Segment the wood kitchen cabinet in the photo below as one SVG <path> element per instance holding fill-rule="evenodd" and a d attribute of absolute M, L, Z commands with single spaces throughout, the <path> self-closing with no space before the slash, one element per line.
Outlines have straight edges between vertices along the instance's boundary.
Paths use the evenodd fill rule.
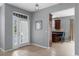
<path fill-rule="evenodd" d="M 65 34 L 64 32 L 57 32 L 53 31 L 52 34 L 52 42 L 59 42 L 63 40 L 64 40 Z"/>
<path fill-rule="evenodd" d="M 57 30 L 61 29 L 61 20 L 55 20 L 55 29 Z"/>

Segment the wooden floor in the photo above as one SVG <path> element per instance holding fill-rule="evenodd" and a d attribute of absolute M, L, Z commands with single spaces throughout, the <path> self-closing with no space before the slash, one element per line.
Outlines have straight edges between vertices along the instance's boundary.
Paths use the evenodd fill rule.
<path fill-rule="evenodd" d="M 74 53 L 75 49 L 75 42 L 73 41 L 69 41 L 71 42 L 58 43 L 52 43 L 52 47 L 48 49 L 35 46 L 33 46 L 33 45 L 20 48 L 13 51 L 5 52 L 0 51 L 0 56 L 71 56 L 75 55 L 75 51 Z"/>

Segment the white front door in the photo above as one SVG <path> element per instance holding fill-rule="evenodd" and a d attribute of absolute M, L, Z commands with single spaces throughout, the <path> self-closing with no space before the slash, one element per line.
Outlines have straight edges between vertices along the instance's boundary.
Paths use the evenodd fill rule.
<path fill-rule="evenodd" d="M 18 28 L 19 34 L 19 41 L 20 47 L 23 46 L 27 45 L 29 42 L 29 32 L 28 21 L 26 20 L 20 20 L 23 18 L 20 18 L 19 23 L 19 30 Z"/>
<path fill-rule="evenodd" d="M 13 49 L 16 49 L 20 47 L 28 45 L 30 42 L 29 36 L 30 38 L 29 33 L 29 24 L 28 19 L 21 18 L 14 16 L 13 17 Z"/>

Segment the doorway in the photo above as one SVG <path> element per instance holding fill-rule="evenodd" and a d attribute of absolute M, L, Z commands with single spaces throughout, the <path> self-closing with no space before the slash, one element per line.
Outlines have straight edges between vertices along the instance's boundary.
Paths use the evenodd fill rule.
<path fill-rule="evenodd" d="M 62 42 L 68 42 L 74 40 L 73 37 L 74 39 L 74 33 L 75 35 L 74 30 L 75 30 L 74 27 L 75 14 L 74 10 L 75 12 L 74 8 L 70 8 L 70 9 L 63 10 L 51 13 L 51 16 L 49 13 L 49 30 L 48 30 L 50 34 L 49 37 L 48 41 L 49 39 L 49 45 L 51 48 L 52 44 L 52 43 L 56 43 L 60 42 L 64 43 Z M 69 14 L 69 12 L 70 12 L 70 13 Z"/>
<path fill-rule="evenodd" d="M 13 49 L 17 49 L 17 48 L 25 46 L 30 44 L 30 38 L 29 31 L 30 33 L 29 28 L 29 17 L 26 15 L 18 13 L 13 13 Z"/>

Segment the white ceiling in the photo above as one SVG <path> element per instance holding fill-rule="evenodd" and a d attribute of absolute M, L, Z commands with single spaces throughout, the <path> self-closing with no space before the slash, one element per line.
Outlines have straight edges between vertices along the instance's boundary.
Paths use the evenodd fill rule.
<path fill-rule="evenodd" d="M 53 18 L 60 17 L 73 16 L 75 15 L 75 8 L 70 8 L 68 9 L 62 10 L 57 12 L 53 12 L 53 14 L 52 12 Z"/>
<path fill-rule="evenodd" d="M 9 3 L 12 5 L 20 8 L 28 11 L 33 12 L 35 11 L 35 7 L 36 3 Z M 38 3 L 39 5 L 39 9 L 43 9 L 57 4 L 58 3 Z"/>

